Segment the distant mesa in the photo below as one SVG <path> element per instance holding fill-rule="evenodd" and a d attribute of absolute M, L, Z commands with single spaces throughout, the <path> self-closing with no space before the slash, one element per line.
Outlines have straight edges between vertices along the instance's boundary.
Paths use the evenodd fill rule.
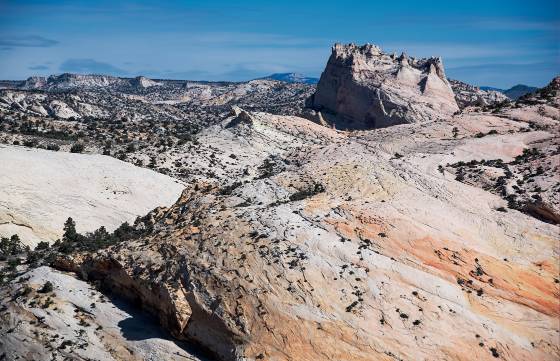
<path fill-rule="evenodd" d="M 141 76 L 133 78 L 122 78 L 108 75 L 64 73 L 57 75 L 51 75 L 47 77 L 35 76 L 29 78 L 21 83 L 19 87 L 23 89 L 36 90 L 60 90 L 76 88 L 81 88 L 85 89 L 92 88 L 119 87 L 132 87 L 140 89 L 161 85 L 161 83 L 145 77 Z"/>
<path fill-rule="evenodd" d="M 302 74 L 296 73 L 275 73 L 268 76 L 258 79 L 270 80 L 274 80 L 281 81 L 289 83 L 295 83 L 316 84 L 320 81 L 318 78 L 311 77 L 307 77 Z"/>
<path fill-rule="evenodd" d="M 56 75 L 51 75 L 47 77 L 31 77 L 24 81 L 21 87 L 25 89 L 39 89 L 43 90 L 50 89 L 67 89 L 77 87 L 104 87 L 121 82 L 121 78 L 104 75 L 90 75 L 67 73 Z"/>
<path fill-rule="evenodd" d="M 316 119 L 340 129 L 368 129 L 385 127 L 400 124 L 433 120 L 447 117 L 459 110 L 452 88 L 445 75 L 443 64 L 441 58 L 418 58 L 410 57 L 403 53 L 399 56 L 385 53 L 377 46 L 369 44 L 358 46 L 354 44 L 335 44 L 325 69 L 322 74 L 315 93 L 307 101 L 307 107 L 318 113 Z"/>
<path fill-rule="evenodd" d="M 131 79 L 131 85 L 134 86 L 141 88 L 148 88 L 154 86 L 161 86 L 162 84 L 150 79 L 143 76 L 138 76 L 138 77 Z"/>

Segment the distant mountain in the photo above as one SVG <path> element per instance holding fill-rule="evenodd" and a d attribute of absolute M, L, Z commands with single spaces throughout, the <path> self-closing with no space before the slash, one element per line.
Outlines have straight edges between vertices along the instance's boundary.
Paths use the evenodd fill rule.
<path fill-rule="evenodd" d="M 319 80 L 318 78 L 308 77 L 298 73 L 276 73 L 260 79 L 273 80 L 282 81 L 290 83 L 298 83 L 313 84 L 317 84 Z"/>
<path fill-rule="evenodd" d="M 537 87 L 533 87 L 525 85 L 519 84 L 505 91 L 504 94 L 510 98 L 515 100 L 524 95 L 530 93 L 532 93 L 538 89 Z"/>
<path fill-rule="evenodd" d="M 492 91 L 496 91 L 500 92 L 504 94 L 509 98 L 515 100 L 526 94 L 531 93 L 539 89 L 537 87 L 533 87 L 521 84 L 518 84 L 506 90 L 497 88 L 481 86 L 480 89 L 487 91 L 491 90 Z"/>

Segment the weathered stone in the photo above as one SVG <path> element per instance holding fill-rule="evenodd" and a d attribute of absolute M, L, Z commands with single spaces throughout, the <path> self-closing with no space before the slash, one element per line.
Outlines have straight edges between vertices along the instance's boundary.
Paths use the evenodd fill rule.
<path fill-rule="evenodd" d="M 307 102 L 307 106 L 318 111 L 336 114 L 333 123 L 339 129 L 364 129 L 379 128 L 399 124 L 434 120 L 448 117 L 458 110 L 453 92 L 445 76 L 441 58 L 418 59 L 410 58 L 404 53 L 399 57 L 383 53 L 378 46 L 367 44 L 363 46 L 335 44 L 325 69 L 322 74 L 315 93 Z"/>

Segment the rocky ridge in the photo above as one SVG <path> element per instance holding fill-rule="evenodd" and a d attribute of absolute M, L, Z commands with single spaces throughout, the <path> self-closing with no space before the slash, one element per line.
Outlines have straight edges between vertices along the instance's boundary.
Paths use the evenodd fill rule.
<path fill-rule="evenodd" d="M 318 78 L 308 77 L 302 74 L 296 73 L 275 73 L 263 78 L 264 79 L 275 80 L 287 82 L 292 83 L 298 83 L 317 84 L 319 80 Z"/>
<path fill-rule="evenodd" d="M 451 80 L 450 78 L 449 82 L 453 90 L 457 104 L 460 108 L 464 108 L 468 106 L 487 106 L 511 100 L 507 96 L 500 92 L 491 90 L 482 90 L 478 87 L 456 80 Z"/>
<path fill-rule="evenodd" d="M 518 84 L 508 89 L 502 89 L 490 87 L 479 87 L 483 90 L 488 91 L 488 90 L 495 91 L 502 93 L 508 97 L 509 99 L 516 100 L 525 95 L 531 94 L 538 90 L 538 88 L 525 85 L 521 84 Z"/>

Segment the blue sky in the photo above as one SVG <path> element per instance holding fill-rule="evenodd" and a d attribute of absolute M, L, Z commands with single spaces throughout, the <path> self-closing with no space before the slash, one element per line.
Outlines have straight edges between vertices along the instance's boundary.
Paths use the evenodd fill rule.
<path fill-rule="evenodd" d="M 145 75 L 156 78 L 219 80 L 245 80 L 277 72 L 298 72 L 311 76 L 319 76 L 330 54 L 330 47 L 334 42 L 375 43 L 388 51 L 405 52 L 413 56 L 442 56 L 448 76 L 478 85 L 509 87 L 518 83 L 541 86 L 560 73 L 560 1 L 477 1 L 405 1 L 352 1 L 301 1 L 137 1 L 0 1 L 0 79 L 22 79 L 32 75 L 46 75 L 64 72 L 99 73 L 127 76 Z"/>

